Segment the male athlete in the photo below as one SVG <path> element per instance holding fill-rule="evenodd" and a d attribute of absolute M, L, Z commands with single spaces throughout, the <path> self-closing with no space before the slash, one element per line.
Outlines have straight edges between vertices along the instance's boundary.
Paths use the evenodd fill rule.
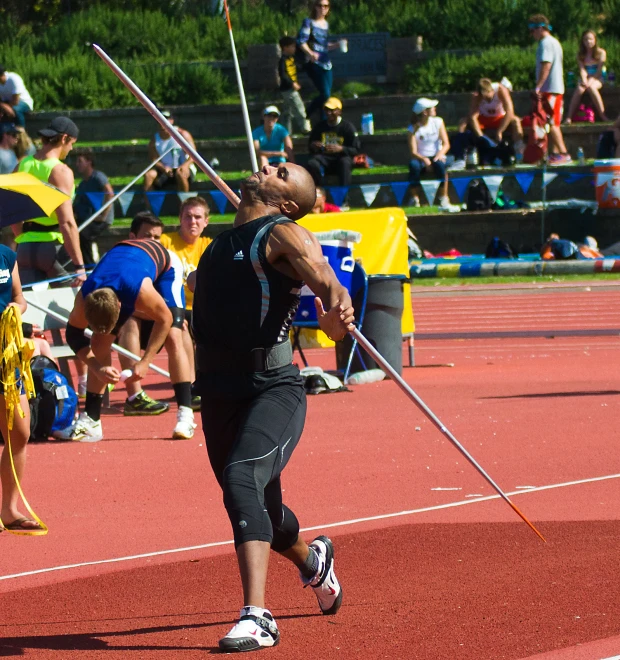
<path fill-rule="evenodd" d="M 67 325 L 66 338 L 70 347 L 89 367 L 85 410 L 70 428 L 56 434 L 58 438 L 86 442 L 96 442 L 103 438 L 100 416 L 103 395 L 108 384 L 119 382 L 120 372 L 112 366 L 111 347 L 120 328 L 135 312 L 155 323 L 142 358 L 133 366 L 133 374 L 126 382 L 137 381 L 143 378 L 160 348 L 165 345 L 169 359 L 169 368 L 178 406 L 177 423 L 173 431 L 173 438 L 186 439 L 193 437 L 195 425 L 191 405 L 191 375 L 187 356 L 183 347 L 182 330 L 184 319 L 183 273 L 180 260 L 154 240 L 126 240 L 114 246 L 101 260 L 78 293 Z M 83 331 L 89 326 L 93 333 L 91 340 L 86 339 Z"/>
<path fill-rule="evenodd" d="M 334 572 L 333 542 L 321 535 L 308 546 L 299 536 L 299 524 L 293 512 L 283 504 L 280 476 L 302 434 L 306 410 L 305 391 L 297 366 L 293 366 L 289 332 L 304 281 L 318 297 L 315 301 L 320 326 L 334 341 L 344 338 L 354 319 L 349 293 L 338 281 L 313 234 L 293 222 L 312 211 L 316 195 L 312 178 L 306 170 L 289 162 L 274 166 L 265 166 L 242 183 L 240 204 L 232 229 L 221 233 L 204 252 L 197 269 L 193 314 L 193 328 L 196 344 L 197 390 L 202 396 L 202 420 L 210 462 L 223 492 L 224 503 L 232 525 L 243 590 L 244 604 L 239 621 L 218 644 L 223 651 L 250 651 L 277 645 L 280 635 L 272 614 L 265 607 L 265 589 L 270 548 L 278 552 L 298 566 L 304 585 L 313 587 L 323 614 L 336 614 L 342 602 L 342 591 Z"/>

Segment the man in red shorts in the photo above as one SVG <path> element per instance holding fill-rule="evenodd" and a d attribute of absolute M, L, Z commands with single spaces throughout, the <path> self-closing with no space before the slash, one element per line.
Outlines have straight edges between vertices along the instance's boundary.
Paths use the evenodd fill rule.
<path fill-rule="evenodd" d="M 550 123 L 550 149 L 549 164 L 569 164 L 572 160 L 567 151 L 560 126 L 563 112 L 564 81 L 563 76 L 563 51 L 559 41 L 550 34 L 552 28 L 547 17 L 541 14 L 537 14 L 530 17 L 528 27 L 533 38 L 539 42 L 536 55 L 536 83 L 535 92 L 542 95 L 549 103 L 553 111 Z"/>

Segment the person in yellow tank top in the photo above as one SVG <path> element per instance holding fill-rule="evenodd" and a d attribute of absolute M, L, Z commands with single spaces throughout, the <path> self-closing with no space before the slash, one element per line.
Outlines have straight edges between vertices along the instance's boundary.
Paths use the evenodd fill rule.
<path fill-rule="evenodd" d="M 187 277 L 197 268 L 200 258 L 210 243 L 212 239 L 202 235 L 209 222 L 209 208 L 205 199 L 199 196 L 187 198 L 181 205 L 179 215 L 179 227 L 176 233 L 162 235 L 161 240 L 162 245 L 179 256 L 183 265 L 186 302 L 186 317 L 189 329 L 191 329 L 191 317 L 193 301 L 193 294 L 187 286 Z M 194 374 L 194 348 L 190 333 L 183 333 L 183 337 L 190 360 L 190 365 Z M 199 410 L 200 404 L 200 397 L 193 395 L 192 400 L 192 406 L 194 410 Z"/>
<path fill-rule="evenodd" d="M 64 276 L 68 274 L 58 259 L 58 253 L 63 245 L 76 271 L 76 276 L 72 282 L 72 286 L 80 286 L 86 280 L 77 224 L 74 218 L 71 200 L 67 200 L 49 217 L 36 218 L 26 222 L 12 225 L 17 245 L 17 261 L 23 283 L 30 283 Z M 27 156 L 19 163 L 18 171 L 30 173 L 41 181 L 52 184 L 72 198 L 75 191 L 73 171 L 63 162 L 71 151 L 78 137 L 78 129 L 74 122 L 66 117 L 55 117 L 47 128 L 39 130 L 43 145 L 33 156 Z"/>

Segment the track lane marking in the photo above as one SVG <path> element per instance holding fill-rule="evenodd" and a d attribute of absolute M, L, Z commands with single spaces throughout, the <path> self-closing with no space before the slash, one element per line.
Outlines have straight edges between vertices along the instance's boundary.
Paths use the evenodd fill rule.
<path fill-rule="evenodd" d="M 0 581 L 21 578 L 46 573 L 80 568 L 90 566 L 108 564 L 179 553 L 225 546 L 233 544 L 233 540 L 227 540 L 192 546 L 151 552 L 121 557 L 57 566 L 19 573 L 0 576 Z M 306 532 L 339 527 L 394 518 L 457 507 L 501 498 L 499 494 L 487 496 L 427 507 L 342 521 L 303 528 L 299 531 Z M 620 473 L 529 488 L 528 490 L 518 490 L 506 493 L 509 496 L 525 495 L 531 493 L 578 485 L 600 482 L 620 478 Z"/>

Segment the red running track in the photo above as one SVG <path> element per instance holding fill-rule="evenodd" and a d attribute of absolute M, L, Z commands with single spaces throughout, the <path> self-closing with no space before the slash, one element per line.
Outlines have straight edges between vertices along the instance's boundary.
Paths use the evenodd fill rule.
<path fill-rule="evenodd" d="M 620 404 L 617 369 L 619 338 L 429 340 L 416 344 L 417 364 L 426 367 L 454 362 L 454 367 L 405 369 L 405 378 L 432 409 L 547 537 L 544 545 L 504 502 L 494 497 L 492 489 L 391 381 L 358 386 L 350 393 L 311 397 L 305 435 L 284 475 L 285 499 L 297 513 L 309 539 L 324 531 L 335 540 L 337 570 L 345 591 L 344 606 L 336 617 L 320 617 L 312 594 L 300 588 L 294 571 L 274 556 L 267 598 L 282 631 L 281 646 L 262 654 L 280 658 L 414 658 L 424 660 L 517 660 L 541 656 L 543 660 L 603 659 L 620 653 L 620 619 L 617 593 L 620 475 L 617 422 Z M 158 418 L 124 418 L 114 409 L 104 417 L 105 440 L 95 445 L 49 443 L 31 446 L 25 493 L 52 530 L 46 538 L 1 536 L 0 601 L 0 655 L 49 658 L 199 658 L 214 651 L 219 637 L 232 625 L 241 604 L 228 523 L 206 459 L 201 435 L 184 442 L 166 440 L 175 420 L 172 412 Z M 310 351 L 314 363 L 329 366 L 332 351 Z M 154 380 L 149 391 L 169 398 L 170 389 Z M 112 394 L 112 405 L 120 406 L 125 394 L 120 388 Z"/>

